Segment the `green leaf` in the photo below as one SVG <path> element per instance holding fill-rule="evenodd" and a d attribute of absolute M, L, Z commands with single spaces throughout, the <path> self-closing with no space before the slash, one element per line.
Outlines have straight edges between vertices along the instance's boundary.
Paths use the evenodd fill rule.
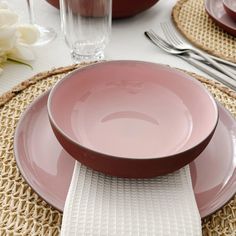
<path fill-rule="evenodd" d="M 29 67 L 33 70 L 33 67 L 29 64 L 27 63 L 16 59 L 8 58 L 7 61 L 9 61 L 20 64 L 25 65 Z"/>

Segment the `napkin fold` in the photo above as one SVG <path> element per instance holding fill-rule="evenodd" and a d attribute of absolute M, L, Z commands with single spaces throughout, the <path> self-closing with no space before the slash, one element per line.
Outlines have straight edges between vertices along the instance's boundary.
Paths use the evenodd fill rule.
<path fill-rule="evenodd" d="M 88 235 L 94 236 L 99 235 L 106 236 L 152 235 L 165 236 L 169 235 L 190 236 L 192 235 L 197 236 L 202 235 L 201 230 L 201 220 L 198 209 L 196 204 L 192 186 L 189 167 L 187 166 L 171 174 L 150 179 L 130 179 L 108 176 L 90 169 L 76 162 L 71 183 L 65 204 L 61 232 L 61 236 Z"/>

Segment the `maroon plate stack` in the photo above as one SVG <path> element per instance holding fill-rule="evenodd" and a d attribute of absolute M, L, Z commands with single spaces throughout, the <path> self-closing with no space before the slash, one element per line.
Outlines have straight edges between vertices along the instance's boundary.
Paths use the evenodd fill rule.
<path fill-rule="evenodd" d="M 213 21 L 220 27 L 225 31 L 230 34 L 234 36 L 236 36 L 236 21 L 232 19 L 228 13 L 225 9 L 223 2 L 223 0 L 205 0 L 205 7 L 206 11 Z M 228 2 L 230 2 L 229 0 Z"/>

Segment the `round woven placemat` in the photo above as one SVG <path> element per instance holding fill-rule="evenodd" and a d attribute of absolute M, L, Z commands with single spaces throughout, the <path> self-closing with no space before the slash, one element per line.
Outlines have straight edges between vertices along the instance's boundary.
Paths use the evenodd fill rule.
<path fill-rule="evenodd" d="M 21 114 L 34 99 L 52 86 L 57 81 L 73 70 L 88 64 L 81 64 L 57 69 L 47 72 L 38 74 L 32 78 L 22 83 L 4 95 L 0 97 L 0 175 L 0 235 L 20 235 L 24 236 L 29 235 L 59 235 L 62 218 L 62 213 L 55 209 L 38 196 L 23 179 L 16 165 L 13 153 L 13 143 L 14 131 Z M 214 214 L 203 220 L 202 225 L 203 235 L 236 235 L 236 195 L 231 201 Z M 198 79 L 205 85 L 218 101 L 222 104 L 236 117 L 236 93 L 222 86 L 218 83 L 208 80 L 198 75 L 191 73 L 191 75 Z"/>
<path fill-rule="evenodd" d="M 224 31 L 214 23 L 214 22 L 208 15 L 205 10 L 204 0 L 179 0 L 172 10 L 172 18 L 176 26 L 183 35 L 193 44 L 199 48 L 209 53 L 227 60 L 234 62 L 236 62 L 236 37 L 229 34 Z"/>

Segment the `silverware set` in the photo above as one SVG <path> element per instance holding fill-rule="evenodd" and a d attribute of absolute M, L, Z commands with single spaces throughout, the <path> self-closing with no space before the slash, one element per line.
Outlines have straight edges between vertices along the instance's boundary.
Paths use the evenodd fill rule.
<path fill-rule="evenodd" d="M 161 23 L 161 27 L 164 34 L 166 38 L 166 41 L 158 35 L 152 30 L 145 31 L 146 36 L 152 43 L 168 53 L 177 56 L 186 61 L 190 64 L 201 70 L 232 89 L 236 91 L 236 64 L 233 63 L 214 56 L 209 55 L 195 48 L 189 44 L 184 42 L 181 38 L 176 32 L 175 28 L 169 23 Z"/>

